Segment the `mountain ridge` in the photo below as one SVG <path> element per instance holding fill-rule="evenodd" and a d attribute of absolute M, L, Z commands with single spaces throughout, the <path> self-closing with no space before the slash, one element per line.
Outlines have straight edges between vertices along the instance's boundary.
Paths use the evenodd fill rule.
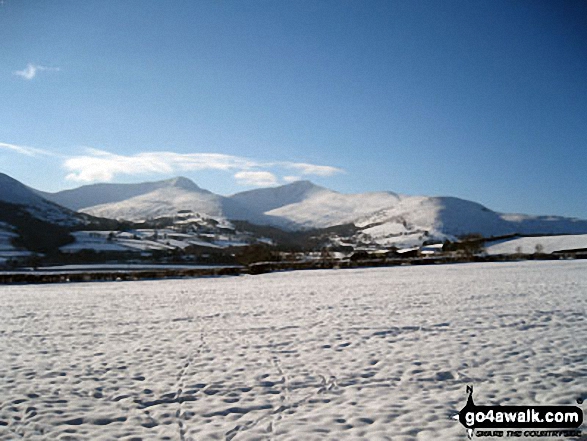
<path fill-rule="evenodd" d="M 71 189 L 51 193 L 33 189 L 31 189 L 42 197 L 58 204 L 76 211 L 93 206 L 124 201 L 124 200 L 167 186 L 173 186 L 186 189 L 195 190 L 207 191 L 202 189 L 190 179 L 180 176 L 173 178 L 164 180 L 125 184 L 111 183 L 104 183 L 90 184 Z"/>
<path fill-rule="evenodd" d="M 185 176 L 170 179 L 133 184 L 94 184 L 54 193 L 33 191 L 40 199 L 44 196 L 54 203 L 62 203 L 71 210 L 77 210 L 94 216 L 138 222 L 162 218 L 173 218 L 186 213 L 199 218 L 248 222 L 255 225 L 276 227 L 286 231 L 298 231 L 329 228 L 341 225 L 353 225 L 357 227 L 352 237 L 339 238 L 340 242 L 373 243 L 382 246 L 410 246 L 427 241 L 441 241 L 475 233 L 488 237 L 516 234 L 576 234 L 587 233 L 587 220 L 554 216 L 534 216 L 518 214 L 505 214 L 494 211 L 476 202 L 450 196 L 413 196 L 384 191 L 354 194 L 343 194 L 307 181 L 298 181 L 280 186 L 248 190 L 224 197 L 202 188 Z"/>

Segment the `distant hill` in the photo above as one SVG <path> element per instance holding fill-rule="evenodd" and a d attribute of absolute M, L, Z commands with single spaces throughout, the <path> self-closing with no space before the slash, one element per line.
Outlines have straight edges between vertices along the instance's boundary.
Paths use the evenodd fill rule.
<path fill-rule="evenodd" d="M 60 206 L 43 198 L 30 188 L 5 174 L 0 173 L 0 230 L 7 232 L 15 236 L 12 245 L 15 249 L 21 249 L 39 252 L 45 252 L 73 241 L 73 237 L 68 233 L 72 227 L 80 227 L 91 222 L 90 217 Z"/>
<path fill-rule="evenodd" d="M 12 245 L 14 248 L 38 252 L 52 251 L 61 246 L 74 241 L 70 231 L 84 229 L 102 229 L 117 228 L 119 224 L 114 221 L 95 217 L 84 213 L 80 213 L 49 200 L 43 197 L 41 192 L 30 188 L 6 174 L 0 173 L 0 232 L 8 233 L 12 236 L 16 235 Z"/>
<path fill-rule="evenodd" d="M 36 191 L 5 174 L 0 173 L 0 202 L 20 207 L 31 216 L 41 221 L 44 221 L 55 225 L 68 226 L 82 225 L 89 221 L 89 217 L 80 214 L 71 209 L 66 208 L 44 198 Z M 3 214 L 6 215 L 5 210 Z"/>

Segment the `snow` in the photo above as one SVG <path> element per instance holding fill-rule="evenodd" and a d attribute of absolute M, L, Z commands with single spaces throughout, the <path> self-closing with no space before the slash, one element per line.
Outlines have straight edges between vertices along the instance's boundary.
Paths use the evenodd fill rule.
<path fill-rule="evenodd" d="M 536 245 L 542 246 L 542 253 L 551 253 L 558 251 L 577 249 L 587 249 L 587 234 L 582 235 L 568 235 L 550 236 L 522 237 L 503 241 L 489 242 L 486 245 L 486 252 L 491 255 L 506 254 L 514 254 L 520 252 L 528 254 L 536 253 Z"/>
<path fill-rule="evenodd" d="M 210 216 L 222 216 L 221 201 L 220 197 L 209 192 L 170 186 L 171 187 L 160 188 L 148 193 L 119 202 L 104 204 L 82 209 L 81 211 L 95 216 L 136 221 L 141 221 L 160 217 L 173 216 L 177 215 L 179 211 L 187 209 Z"/>
<path fill-rule="evenodd" d="M 240 204 L 243 207 L 247 207 L 250 211 L 258 213 L 266 213 L 272 210 L 289 205 L 302 202 L 317 195 L 331 192 L 328 189 L 315 185 L 308 181 L 298 181 L 293 183 L 277 187 L 265 188 L 257 189 L 238 193 L 229 197 L 232 202 Z"/>
<path fill-rule="evenodd" d="M 173 250 L 174 247 L 165 243 L 160 242 L 152 240 L 140 239 L 121 239 L 117 241 L 122 245 L 130 249 L 143 251 L 156 250 Z"/>
<path fill-rule="evenodd" d="M 363 227 L 361 235 L 367 235 L 376 243 L 387 246 L 394 245 L 399 246 L 420 245 L 426 240 L 434 239 L 439 241 L 454 240 L 461 235 L 477 232 L 488 236 L 506 233 L 512 231 L 508 223 L 502 219 L 500 215 L 476 203 L 455 198 L 415 196 L 402 196 L 399 202 L 393 207 L 387 208 L 360 220 L 357 225 Z"/>
<path fill-rule="evenodd" d="M 75 213 L 67 209 L 53 203 L 41 197 L 33 190 L 16 180 L 0 172 L 0 202 L 23 206 L 32 216 L 42 220 L 61 225 L 72 226 L 81 224 L 83 221 L 81 217 Z"/>
<path fill-rule="evenodd" d="M 64 252 L 74 253 L 83 250 L 92 250 L 98 252 L 137 251 L 169 250 L 184 249 L 192 245 L 196 246 L 219 249 L 231 246 L 240 246 L 249 244 L 241 240 L 232 239 L 227 236 L 220 236 L 212 234 L 187 234 L 179 233 L 169 229 L 140 229 L 126 232 L 108 231 L 81 231 L 72 233 L 75 239 L 74 243 L 63 246 L 59 249 Z M 209 241 L 200 238 L 209 236 Z"/>
<path fill-rule="evenodd" d="M 475 385 L 475 404 L 548 405 L 576 405 L 577 398 L 585 398 L 587 319 L 587 261 L 560 261 L 449 265 L 348 270 L 303 271 L 228 278 L 30 286 L 4 286 L 0 290 L 0 439 L 185 440 L 386 440 L 411 441 L 467 439 L 464 427 L 450 418 L 466 404 L 466 385 Z"/>
<path fill-rule="evenodd" d="M 323 228 L 344 224 L 353 223 L 361 229 L 353 240 L 388 246 L 412 246 L 421 245 L 424 241 L 432 239 L 440 241 L 454 240 L 463 235 L 477 233 L 487 237 L 518 233 L 533 234 L 542 231 L 548 233 L 587 232 L 587 221 L 557 217 L 510 215 L 495 212 L 478 203 L 452 197 L 409 196 L 386 192 L 355 194 L 342 194 L 320 187 L 313 187 L 311 192 L 305 193 L 299 202 L 286 203 L 263 213 L 270 216 L 264 222 L 289 229 L 312 228 Z M 246 201 L 255 205 L 252 191 L 247 194 Z"/>
<path fill-rule="evenodd" d="M 410 247 L 412 248 L 408 248 L 398 249 L 396 252 L 399 254 L 403 254 L 412 252 L 417 251 L 421 248 L 419 247 Z"/>
<path fill-rule="evenodd" d="M 399 196 L 393 193 L 384 192 L 357 194 L 342 194 L 327 189 L 323 189 L 300 202 L 283 206 L 265 213 L 278 218 L 282 218 L 299 227 L 310 228 L 321 228 L 355 222 L 357 219 L 384 208 L 395 205 L 399 200 Z"/>
<path fill-rule="evenodd" d="M 195 239 L 189 239 L 188 242 L 191 245 L 204 247 L 215 248 L 221 248 L 221 246 L 202 240 L 197 239 L 193 238 Z"/>
<path fill-rule="evenodd" d="M 88 207 L 105 204 L 119 202 L 138 196 L 143 195 L 162 188 L 169 187 L 178 187 L 198 191 L 206 191 L 201 189 L 189 179 L 181 177 L 171 179 L 152 182 L 146 182 L 135 184 L 125 184 L 103 183 L 82 186 L 74 189 L 66 190 L 55 193 L 49 193 L 37 191 L 37 193 L 49 200 L 58 204 L 76 211 Z"/>
<path fill-rule="evenodd" d="M 107 241 L 109 232 L 93 231 L 81 231 L 72 233 L 72 235 L 75 239 L 75 242 L 61 247 L 60 250 L 64 252 L 78 252 L 82 250 L 93 250 L 97 252 L 128 251 L 126 247 L 117 242 Z"/>
<path fill-rule="evenodd" d="M 419 252 L 423 255 L 432 255 L 440 253 L 444 252 L 443 251 L 444 245 L 442 244 L 433 244 L 429 245 L 426 245 L 421 247 Z"/>

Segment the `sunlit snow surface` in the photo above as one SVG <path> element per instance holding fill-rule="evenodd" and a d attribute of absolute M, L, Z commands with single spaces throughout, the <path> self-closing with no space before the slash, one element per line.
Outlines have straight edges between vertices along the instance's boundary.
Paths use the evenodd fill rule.
<path fill-rule="evenodd" d="M 394 440 L 466 440 L 465 429 L 451 417 L 466 404 L 466 384 L 475 385 L 475 404 L 548 405 L 576 405 L 577 398 L 587 398 L 587 261 L 474 264 L 351 270 L 305 271 L 229 278 L 0 287 L 0 439 L 5 440 Z"/>
<path fill-rule="evenodd" d="M 544 236 L 524 237 L 485 243 L 487 254 L 513 254 L 518 252 L 530 254 L 536 252 L 536 245 L 542 248 L 542 252 L 547 253 L 552 253 L 557 251 L 579 249 L 587 249 L 587 234 L 581 235 L 570 235 Z"/>

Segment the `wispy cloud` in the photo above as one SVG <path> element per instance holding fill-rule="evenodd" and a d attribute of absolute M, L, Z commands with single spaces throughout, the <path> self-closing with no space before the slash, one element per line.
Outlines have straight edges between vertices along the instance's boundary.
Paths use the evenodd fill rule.
<path fill-rule="evenodd" d="M 233 176 L 240 185 L 251 186 L 265 186 L 276 185 L 280 182 L 276 169 L 294 169 L 304 176 L 329 176 L 343 171 L 338 168 L 329 166 L 290 162 L 264 162 L 237 156 L 212 153 L 190 153 L 184 154 L 165 151 L 155 152 L 143 152 L 132 155 L 120 155 L 101 150 L 89 148 L 84 155 L 71 157 L 65 160 L 64 167 L 68 172 L 66 179 L 72 181 L 89 183 L 99 181 L 106 182 L 111 181 L 117 176 L 124 175 L 131 176 L 135 175 L 168 174 L 190 171 L 211 170 L 234 172 Z M 285 182 L 291 182 L 292 177 L 288 176 Z"/>
<path fill-rule="evenodd" d="M 152 152 L 142 152 L 130 155 L 121 155 L 94 148 L 86 148 L 83 155 L 69 156 L 47 150 L 15 144 L 0 142 L 0 152 L 3 150 L 30 157 L 46 156 L 63 160 L 63 167 L 67 171 L 66 180 L 85 183 L 98 182 L 110 182 L 118 176 L 162 175 L 178 174 L 182 172 L 211 170 L 229 172 L 240 186 L 270 186 L 292 182 L 310 176 L 325 177 L 344 172 L 342 169 L 330 166 L 291 162 L 266 162 L 238 156 L 215 153 L 178 153 L 166 151 Z M 288 170 L 294 170 L 299 173 L 295 175 L 289 174 Z"/>
<path fill-rule="evenodd" d="M 64 167 L 70 172 L 65 179 L 82 182 L 105 181 L 110 181 L 117 175 L 166 174 L 181 171 L 208 170 L 221 170 L 226 171 L 244 169 L 254 167 L 256 163 L 247 159 L 229 155 L 206 153 L 181 154 L 172 152 L 145 152 L 126 156 L 95 149 L 88 149 L 87 154 L 82 156 L 77 156 L 67 159 L 64 163 Z"/>
<path fill-rule="evenodd" d="M 29 62 L 24 70 L 18 70 L 13 72 L 14 75 L 19 76 L 27 80 L 32 80 L 36 76 L 38 72 L 45 71 L 59 71 L 61 68 L 53 67 L 48 67 L 40 65 L 36 65 Z"/>
<path fill-rule="evenodd" d="M 0 149 L 4 149 L 12 151 L 21 154 L 32 157 L 42 155 L 49 156 L 53 156 L 53 154 L 45 150 L 24 146 L 0 142 Z"/>
<path fill-rule="evenodd" d="M 283 181 L 289 183 L 295 182 L 300 180 L 302 179 L 298 176 L 287 175 L 289 176 L 283 176 Z"/>
<path fill-rule="evenodd" d="M 296 170 L 303 175 L 327 176 L 331 176 L 335 174 L 343 172 L 342 169 L 330 166 L 317 165 L 304 163 L 300 163 L 284 162 L 283 165 L 288 168 Z"/>
<path fill-rule="evenodd" d="M 242 171 L 235 174 L 234 176 L 236 179 L 238 184 L 248 186 L 264 187 L 277 185 L 279 182 L 278 178 L 272 173 L 267 171 Z"/>

